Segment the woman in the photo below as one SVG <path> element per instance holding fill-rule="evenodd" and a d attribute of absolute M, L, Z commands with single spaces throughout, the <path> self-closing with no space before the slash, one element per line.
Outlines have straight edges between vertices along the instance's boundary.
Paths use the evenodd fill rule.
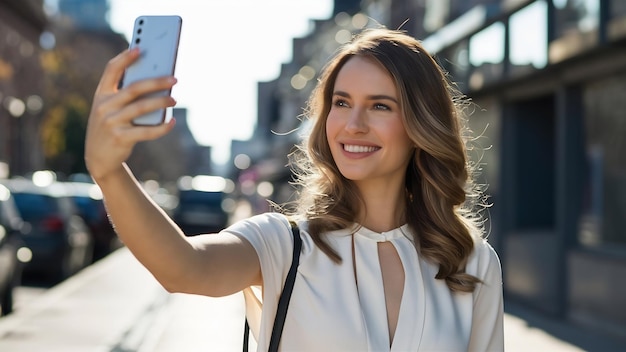
<path fill-rule="evenodd" d="M 466 154 L 465 131 L 454 91 L 442 71 L 417 40 L 397 30 L 367 29 L 342 48 L 326 66 L 309 101 L 307 114 L 313 125 L 296 158 L 300 197 L 297 208 L 289 217 L 298 221 L 303 243 L 297 275 L 281 341 L 281 350 L 370 351 L 496 351 L 503 350 L 503 308 L 500 264 L 497 255 L 483 238 L 478 215 L 472 212 L 470 201 L 481 198 L 471 183 L 471 170 Z M 234 224 L 218 234 L 188 237 L 145 195 L 125 163 L 135 143 L 160 137 L 172 129 L 173 123 L 157 127 L 134 127 L 131 119 L 147 111 L 176 104 L 172 98 L 136 99 L 148 92 L 170 88 L 176 82 L 171 76 L 139 82 L 119 91 L 116 86 L 125 69 L 137 58 L 138 52 L 128 51 L 113 59 L 105 70 L 95 96 L 87 133 L 86 160 L 90 172 L 103 191 L 110 216 L 122 240 L 168 291 L 217 296 L 229 295 L 256 284 L 263 288 L 263 310 L 258 345 L 260 351 L 267 348 L 278 300 L 291 260 L 293 244 L 288 216 L 275 212 L 257 215 Z"/>

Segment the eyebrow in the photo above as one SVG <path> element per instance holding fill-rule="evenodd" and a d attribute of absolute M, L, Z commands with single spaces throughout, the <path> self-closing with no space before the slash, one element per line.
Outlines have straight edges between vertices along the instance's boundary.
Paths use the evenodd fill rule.
<path fill-rule="evenodd" d="M 368 100 L 389 100 L 397 104 L 398 104 L 398 100 L 393 97 L 387 95 L 381 94 L 376 94 L 378 95 L 373 95 L 367 96 Z M 348 98 L 351 96 L 346 92 L 342 91 L 333 91 L 333 96 L 337 95 L 340 96 Z"/>

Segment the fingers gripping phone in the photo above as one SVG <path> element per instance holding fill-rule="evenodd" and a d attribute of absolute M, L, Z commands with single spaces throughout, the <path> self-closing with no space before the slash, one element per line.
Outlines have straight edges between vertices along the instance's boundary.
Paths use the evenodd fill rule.
<path fill-rule="evenodd" d="M 127 68 L 123 78 L 122 88 L 140 80 L 165 76 L 170 76 L 174 74 L 182 23 L 182 17 L 173 15 L 163 16 L 140 16 L 136 18 L 130 48 L 139 47 L 141 56 L 132 65 Z M 171 108 L 164 108 L 141 115 L 132 121 L 134 125 L 158 125 L 164 123 L 171 112 Z M 151 93 L 146 96 L 167 96 L 171 95 L 171 89 Z"/>

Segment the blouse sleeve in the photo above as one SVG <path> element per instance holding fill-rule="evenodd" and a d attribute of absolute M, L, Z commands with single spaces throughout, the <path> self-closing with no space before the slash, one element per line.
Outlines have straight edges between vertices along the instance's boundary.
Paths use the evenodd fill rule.
<path fill-rule="evenodd" d="M 474 292 L 474 303 L 472 321 L 472 327 L 469 347 L 469 351 L 504 351 L 503 306 L 503 294 L 501 264 L 498 255 L 488 242 L 484 240 L 476 241 L 474 257 L 468 264 L 468 272 L 471 272 L 478 277 L 481 281 Z"/>
<path fill-rule="evenodd" d="M 263 213 L 234 223 L 223 231 L 233 234 L 250 242 L 257 254 L 260 264 L 263 278 L 264 294 L 277 294 L 281 289 L 291 263 L 293 246 L 293 239 L 291 233 L 291 228 L 288 220 L 284 215 L 277 213 Z"/>

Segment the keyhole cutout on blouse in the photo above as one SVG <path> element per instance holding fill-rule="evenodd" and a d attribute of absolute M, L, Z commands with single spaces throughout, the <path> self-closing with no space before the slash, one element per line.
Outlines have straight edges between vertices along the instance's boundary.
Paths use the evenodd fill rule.
<path fill-rule="evenodd" d="M 378 252 L 382 275 L 388 323 L 390 348 L 393 342 L 398 320 L 403 293 L 405 280 L 405 273 L 400 258 L 396 249 L 391 242 L 387 241 L 378 243 Z"/>

